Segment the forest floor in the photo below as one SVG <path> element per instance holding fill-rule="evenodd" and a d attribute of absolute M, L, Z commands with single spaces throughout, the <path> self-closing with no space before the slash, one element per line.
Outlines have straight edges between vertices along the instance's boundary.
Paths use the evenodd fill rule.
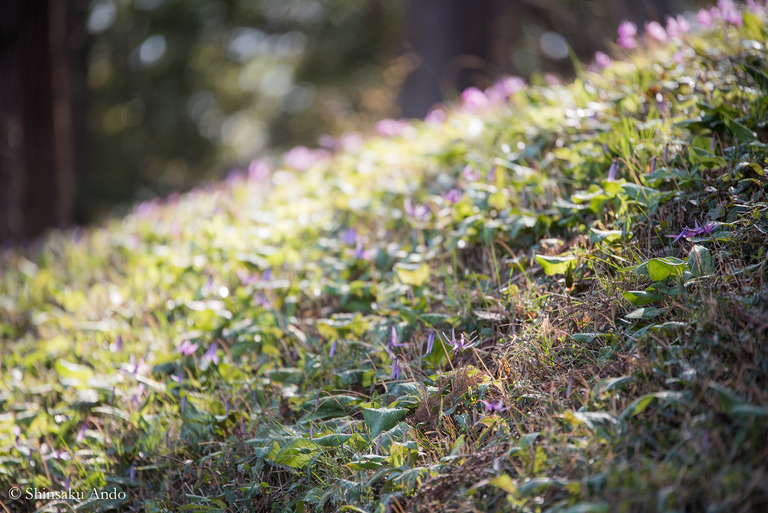
<path fill-rule="evenodd" d="M 509 78 L 488 91 L 468 90 L 458 106 L 433 112 L 426 122 L 381 122 L 375 138 L 342 137 L 335 153 L 296 148 L 280 163 L 253 162 L 249 172 L 167 200 L 139 204 L 130 215 L 95 228 L 56 232 L 27 247 L 6 249 L 0 257 L 0 506 L 3 511 L 253 511 L 450 512 L 767 511 L 768 507 L 768 83 L 766 9 L 755 7 L 673 26 L 644 38 L 634 52 L 615 49 L 617 60 L 583 68 L 574 82 L 563 85 L 527 85 Z M 70 490 L 85 497 L 28 496 Z"/>

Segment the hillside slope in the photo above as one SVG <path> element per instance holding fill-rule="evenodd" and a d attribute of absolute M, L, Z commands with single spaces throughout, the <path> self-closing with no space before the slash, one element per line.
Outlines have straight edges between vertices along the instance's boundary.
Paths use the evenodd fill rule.
<path fill-rule="evenodd" d="M 723 0 L 718 9 L 650 28 L 642 38 L 622 27 L 623 46 L 640 45 L 612 62 L 605 55 L 568 85 L 532 86 L 510 77 L 487 91 L 467 90 L 456 108 L 434 111 L 426 122 L 382 121 L 377 138 L 340 138 L 335 153 L 295 148 L 279 166 L 255 161 L 247 173 L 175 198 L 138 205 L 132 214 L 93 229 L 54 233 L 28 248 L 3 250 L 0 280 L 0 502 L 6 512 L 54 509 L 59 497 L 26 498 L 27 489 L 87 491 L 84 498 L 66 500 L 80 511 L 440 511 L 764 511 L 768 506 L 768 160 L 768 80 L 766 10 L 759 6 L 741 12 Z M 13 486 L 25 493 L 19 500 L 6 495 Z"/>

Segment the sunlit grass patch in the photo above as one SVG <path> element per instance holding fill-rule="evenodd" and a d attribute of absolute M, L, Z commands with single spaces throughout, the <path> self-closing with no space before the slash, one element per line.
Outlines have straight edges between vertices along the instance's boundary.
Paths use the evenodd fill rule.
<path fill-rule="evenodd" d="M 0 332 L 4 352 L 0 369 L 0 487 L 119 490 L 127 497 L 93 501 L 84 509 L 235 511 L 541 511 L 760 510 L 766 502 L 768 336 L 766 130 L 765 12 L 745 11 L 740 25 L 721 19 L 713 29 L 678 34 L 666 45 L 655 42 L 566 86 L 516 88 L 505 98 L 457 105 L 440 121 L 415 122 L 351 150 L 293 165 L 291 161 L 169 200 L 139 204 L 129 216 L 89 230 L 54 234 L 30 247 L 5 250 L 0 278 Z M 11 511 L 38 510 L 44 502 L 1 498 Z"/>

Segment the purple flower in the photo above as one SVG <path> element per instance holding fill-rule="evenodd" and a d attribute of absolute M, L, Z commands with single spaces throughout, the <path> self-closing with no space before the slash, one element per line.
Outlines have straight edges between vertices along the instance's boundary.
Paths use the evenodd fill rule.
<path fill-rule="evenodd" d="M 433 330 L 430 334 L 427 341 L 427 347 L 425 355 L 426 354 L 431 354 L 432 351 L 434 346 L 435 336 L 435 331 Z"/>
<path fill-rule="evenodd" d="M 665 42 L 667 39 L 667 34 L 664 28 L 656 21 L 652 21 L 651 23 L 646 23 L 645 28 L 646 32 L 649 36 L 657 41 L 661 42 Z"/>
<path fill-rule="evenodd" d="M 54 449 L 53 451 L 43 457 L 44 460 L 48 460 L 52 459 L 57 460 L 62 460 L 66 461 L 71 459 L 71 455 L 65 450 Z"/>
<path fill-rule="evenodd" d="M 466 89 L 465 89 L 461 95 L 462 103 L 464 110 L 470 112 L 475 112 L 484 108 L 490 103 L 486 95 L 479 89 L 475 87 L 471 87 Z"/>
<path fill-rule="evenodd" d="M 618 28 L 618 34 L 619 36 L 617 41 L 620 46 L 627 49 L 634 49 L 637 45 L 636 39 L 637 32 L 637 28 L 634 23 L 627 21 L 623 21 Z"/>
<path fill-rule="evenodd" d="M 430 109 L 425 118 L 425 122 L 428 124 L 442 124 L 447 118 L 447 113 L 444 107 L 438 104 L 434 107 Z"/>
<path fill-rule="evenodd" d="M 284 158 L 285 165 L 299 171 L 304 171 L 308 169 L 317 162 L 321 162 L 330 158 L 330 152 L 323 149 L 311 149 L 304 146 L 296 146 L 287 153 Z"/>
<path fill-rule="evenodd" d="M 143 397 L 146 392 L 146 388 L 144 383 L 140 383 L 136 389 L 135 393 L 131 395 L 129 399 L 134 406 L 138 406 L 138 404 Z"/>
<path fill-rule="evenodd" d="M 497 165 L 494 165 L 491 169 L 486 179 L 488 183 L 492 184 L 494 183 L 496 179 Z"/>
<path fill-rule="evenodd" d="M 450 190 L 446 193 L 442 194 L 443 199 L 450 203 L 456 203 L 461 200 L 463 196 L 462 192 L 458 189 L 455 188 Z"/>
<path fill-rule="evenodd" d="M 455 335 L 455 331 L 456 330 L 452 329 L 451 339 L 449 343 L 453 348 L 453 353 L 456 354 L 472 346 L 472 344 L 476 338 L 469 339 L 463 332 L 457 341 Z"/>
<path fill-rule="evenodd" d="M 394 325 L 391 329 L 391 334 L 389 342 L 390 353 L 391 353 L 391 349 L 399 347 L 405 347 L 409 344 L 405 343 L 399 343 L 397 336 L 397 333 L 395 328 Z"/>
<path fill-rule="evenodd" d="M 400 366 L 399 362 L 396 357 L 392 362 L 391 369 L 391 378 L 394 380 L 399 380 L 402 372 L 402 370 Z"/>
<path fill-rule="evenodd" d="M 557 86 L 562 84 L 562 81 L 559 76 L 553 73 L 545 73 L 544 77 L 545 81 L 546 84 L 550 86 Z"/>
<path fill-rule="evenodd" d="M 271 308 L 271 304 L 269 300 L 265 297 L 263 293 L 259 293 L 254 295 L 254 304 L 261 307 L 265 309 L 267 309 Z"/>
<path fill-rule="evenodd" d="M 133 354 L 132 356 L 131 354 L 127 368 L 120 369 L 125 373 L 130 375 L 135 378 L 138 374 L 143 376 L 148 375 L 151 368 L 144 361 L 142 357 L 137 362 Z"/>
<path fill-rule="evenodd" d="M 131 483 L 134 483 L 136 478 L 136 473 L 135 464 L 136 463 L 132 462 L 129 468 L 129 472 L 130 480 Z"/>
<path fill-rule="evenodd" d="M 183 397 L 182 398 L 180 406 L 181 413 L 184 413 L 186 406 L 187 401 L 187 397 L 186 395 Z"/>
<path fill-rule="evenodd" d="M 729 23 L 737 26 L 741 26 L 742 22 L 742 18 L 741 14 L 733 1 L 734 0 L 719 0 L 718 4 L 723 20 Z"/>
<path fill-rule="evenodd" d="M 618 27 L 618 31 L 619 37 L 635 37 L 637 34 L 637 28 L 635 24 L 631 22 L 627 21 L 623 21 Z"/>
<path fill-rule="evenodd" d="M 522 78 L 515 76 L 507 76 L 496 82 L 492 86 L 485 90 L 485 94 L 489 102 L 493 104 L 498 104 L 507 101 L 510 96 L 525 88 L 526 84 Z"/>
<path fill-rule="evenodd" d="M 268 163 L 263 160 L 259 159 L 253 161 L 249 164 L 248 171 L 248 177 L 252 180 L 259 182 L 266 180 L 270 173 L 270 168 Z"/>
<path fill-rule="evenodd" d="M 85 438 L 86 431 L 87 427 L 87 421 L 85 421 L 82 426 L 76 438 L 77 443 L 81 443 Z"/>
<path fill-rule="evenodd" d="M 617 171 L 617 160 L 614 160 L 611 165 L 608 172 L 607 180 L 609 181 L 613 181 L 616 179 Z"/>
<path fill-rule="evenodd" d="M 13 429 L 13 433 L 15 436 L 15 442 L 18 443 L 22 432 L 20 426 L 16 425 L 14 425 Z"/>
<path fill-rule="evenodd" d="M 612 60 L 606 53 L 599 51 L 595 53 L 595 62 L 600 68 L 604 68 L 611 64 Z"/>
<path fill-rule="evenodd" d="M 673 38 L 678 37 L 690 30 L 690 26 L 688 22 L 684 16 L 680 15 L 673 17 L 668 17 L 667 20 L 666 31 L 669 37 Z"/>
<path fill-rule="evenodd" d="M 350 246 L 354 244 L 357 238 L 357 233 L 355 229 L 351 228 L 346 230 L 341 234 L 340 238 L 341 242 L 346 245 Z"/>
<path fill-rule="evenodd" d="M 408 122 L 400 120 L 388 119 L 384 119 L 376 122 L 375 129 L 377 134 L 383 137 L 397 137 L 402 136 L 410 125 Z"/>
<path fill-rule="evenodd" d="M 181 354 L 185 356 L 189 356 L 195 353 L 199 346 L 197 343 L 192 343 L 188 340 L 184 340 L 182 343 L 177 346 L 177 351 Z"/>
<path fill-rule="evenodd" d="M 354 254 L 354 258 L 358 260 L 362 260 L 363 259 L 365 254 L 363 245 L 361 241 L 357 241 L 357 242 Z"/>
<path fill-rule="evenodd" d="M 713 18 L 710 10 L 706 9 L 700 9 L 697 14 L 697 20 L 702 26 L 707 27 L 711 26 L 713 22 Z"/>
<path fill-rule="evenodd" d="M 426 205 L 422 204 L 417 205 L 413 206 L 411 199 L 407 197 L 404 201 L 404 206 L 406 214 L 412 218 L 418 221 L 424 221 L 428 220 L 431 214 L 430 210 Z"/>
<path fill-rule="evenodd" d="M 473 182 L 479 179 L 479 172 L 470 165 L 468 165 L 463 169 L 462 174 L 465 180 L 469 182 Z"/>
<path fill-rule="evenodd" d="M 118 335 L 117 339 L 115 341 L 114 348 L 114 352 L 121 352 L 123 347 L 122 335 Z"/>
<path fill-rule="evenodd" d="M 673 238 L 673 243 L 682 238 L 690 238 L 710 234 L 720 225 L 720 223 L 714 222 L 707 222 L 703 225 L 700 226 L 696 220 L 694 228 L 684 227 L 680 233 L 676 235 L 665 235 L 669 238 Z"/>
<path fill-rule="evenodd" d="M 201 359 L 202 362 L 210 364 L 212 362 L 218 365 L 219 363 L 219 358 L 217 354 L 217 345 L 214 341 L 209 347 Z"/>
<path fill-rule="evenodd" d="M 483 404 L 484 408 L 484 414 L 491 414 L 497 412 L 501 412 L 506 411 L 510 408 L 504 406 L 502 400 L 498 400 L 497 402 L 493 402 L 485 400 L 479 401 Z"/>
<path fill-rule="evenodd" d="M 329 353 L 329 357 L 333 357 L 337 348 L 338 341 L 334 340 L 331 346 Z"/>

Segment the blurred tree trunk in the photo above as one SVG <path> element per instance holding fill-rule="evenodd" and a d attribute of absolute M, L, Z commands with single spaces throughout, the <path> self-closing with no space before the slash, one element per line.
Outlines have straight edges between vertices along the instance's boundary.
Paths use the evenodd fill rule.
<path fill-rule="evenodd" d="M 409 0 L 407 10 L 406 49 L 420 60 L 415 70 L 408 75 L 402 89 L 400 100 L 402 115 L 406 117 L 423 117 L 431 106 L 443 100 L 444 96 L 486 80 L 491 73 L 489 68 L 492 55 L 495 49 L 494 41 L 499 32 L 494 25 L 505 6 L 516 0 Z M 516 27 L 507 27 L 512 31 Z"/>
<path fill-rule="evenodd" d="M 39 235 L 47 228 L 65 225 L 71 221 L 74 192 L 74 149 L 69 85 L 68 26 L 68 10 L 75 3 L 71 0 L 4 0 L 0 5 L 0 111 L 0 240 L 19 240 Z"/>

